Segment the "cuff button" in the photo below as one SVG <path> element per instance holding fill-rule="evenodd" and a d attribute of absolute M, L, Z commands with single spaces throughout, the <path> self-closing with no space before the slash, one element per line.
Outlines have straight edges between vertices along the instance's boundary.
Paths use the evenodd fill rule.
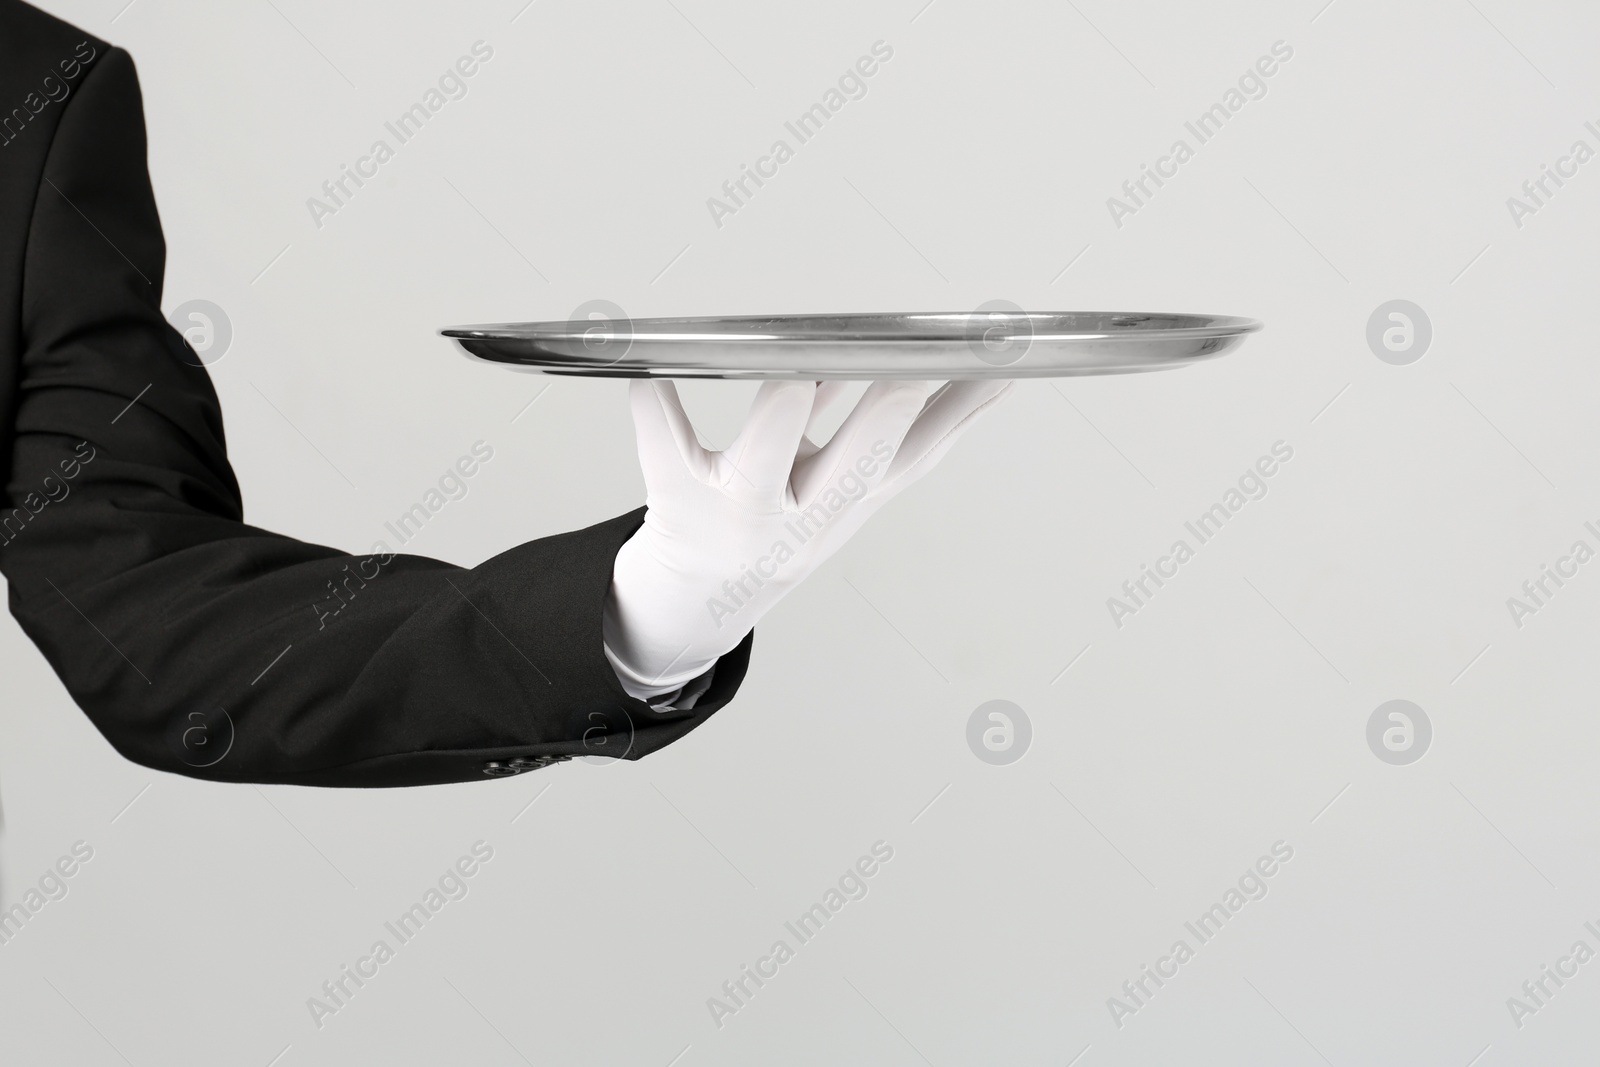
<path fill-rule="evenodd" d="M 520 774 L 570 760 L 572 756 L 560 755 L 548 755 L 532 757 L 519 757 L 504 761 L 488 761 L 483 768 L 483 773 L 488 776 L 510 776 Z"/>

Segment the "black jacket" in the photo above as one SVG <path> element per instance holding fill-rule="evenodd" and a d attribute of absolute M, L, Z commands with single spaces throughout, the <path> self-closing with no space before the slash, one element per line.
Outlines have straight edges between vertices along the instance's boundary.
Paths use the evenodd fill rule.
<path fill-rule="evenodd" d="M 354 557 L 247 525 L 225 449 L 221 412 L 207 373 L 159 309 L 166 249 L 148 177 L 140 90 L 129 54 L 20 2 L 0 0 L 0 469 L 8 473 L 0 524 L 0 569 L 9 581 L 10 609 L 96 726 L 122 755 L 146 766 L 210 779 L 338 786 L 388 786 L 485 779 L 584 754 L 637 758 L 686 734 L 732 697 L 748 664 L 749 639 L 715 666 L 711 687 L 690 711 L 659 713 L 624 693 L 602 651 L 601 616 L 616 551 L 642 523 L 642 509 L 580 531 L 522 544 L 470 570 L 407 554 Z"/>

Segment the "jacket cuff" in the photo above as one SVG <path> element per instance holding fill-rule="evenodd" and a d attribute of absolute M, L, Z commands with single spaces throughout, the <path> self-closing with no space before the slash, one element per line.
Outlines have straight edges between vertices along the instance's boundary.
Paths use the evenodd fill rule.
<path fill-rule="evenodd" d="M 567 708 L 567 729 L 562 739 L 529 747 L 538 754 L 582 756 L 593 755 L 637 759 L 686 735 L 732 698 L 746 673 L 753 634 L 715 663 L 708 676 L 691 681 L 683 690 L 704 688 L 690 708 L 679 705 L 659 709 L 628 694 L 606 654 L 603 632 L 604 605 L 611 586 L 616 553 L 642 525 L 646 509 L 642 507 L 593 527 L 532 541 L 499 554 L 474 570 L 475 581 L 464 591 L 503 632 L 506 639 L 539 672 L 529 698 L 538 705 Z M 564 666 L 560 675 L 542 666 L 553 662 Z"/>

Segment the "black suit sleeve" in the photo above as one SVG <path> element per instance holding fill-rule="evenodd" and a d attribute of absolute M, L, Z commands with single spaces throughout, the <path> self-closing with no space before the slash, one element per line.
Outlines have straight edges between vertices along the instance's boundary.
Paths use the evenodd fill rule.
<path fill-rule="evenodd" d="M 601 612 L 615 553 L 642 521 L 642 509 L 580 531 L 523 544 L 471 570 L 407 555 L 352 556 L 244 525 L 239 491 L 226 457 L 221 414 L 210 380 L 159 310 L 165 248 L 147 174 L 141 100 L 132 60 L 115 48 L 99 58 L 67 105 L 48 152 L 27 235 L 21 311 L 21 362 L 8 507 L 0 515 L 0 566 L 9 581 L 11 610 L 96 726 L 123 756 L 150 767 L 219 780 L 347 786 L 407 785 L 483 778 L 575 754 L 639 757 L 686 734 L 732 697 L 744 673 L 750 642 L 718 662 L 711 688 L 691 711 L 658 713 L 624 693 L 602 651 Z"/>

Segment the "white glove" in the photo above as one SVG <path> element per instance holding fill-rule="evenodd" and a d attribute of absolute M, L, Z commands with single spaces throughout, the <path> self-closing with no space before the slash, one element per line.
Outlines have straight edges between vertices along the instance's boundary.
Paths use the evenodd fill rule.
<path fill-rule="evenodd" d="M 809 436 L 827 404 L 843 391 L 844 382 L 766 382 L 758 391 L 743 430 L 725 452 L 703 449 L 670 380 L 631 381 L 630 398 L 647 495 L 644 524 L 619 551 L 602 623 L 605 652 L 626 691 L 637 698 L 686 706 L 700 693 L 677 694 L 743 640 L 761 616 L 828 558 L 886 501 L 929 471 L 971 421 L 1011 392 L 1012 382 L 995 380 L 948 382 L 930 396 L 925 382 L 875 382 L 826 445 L 818 446 Z"/>

